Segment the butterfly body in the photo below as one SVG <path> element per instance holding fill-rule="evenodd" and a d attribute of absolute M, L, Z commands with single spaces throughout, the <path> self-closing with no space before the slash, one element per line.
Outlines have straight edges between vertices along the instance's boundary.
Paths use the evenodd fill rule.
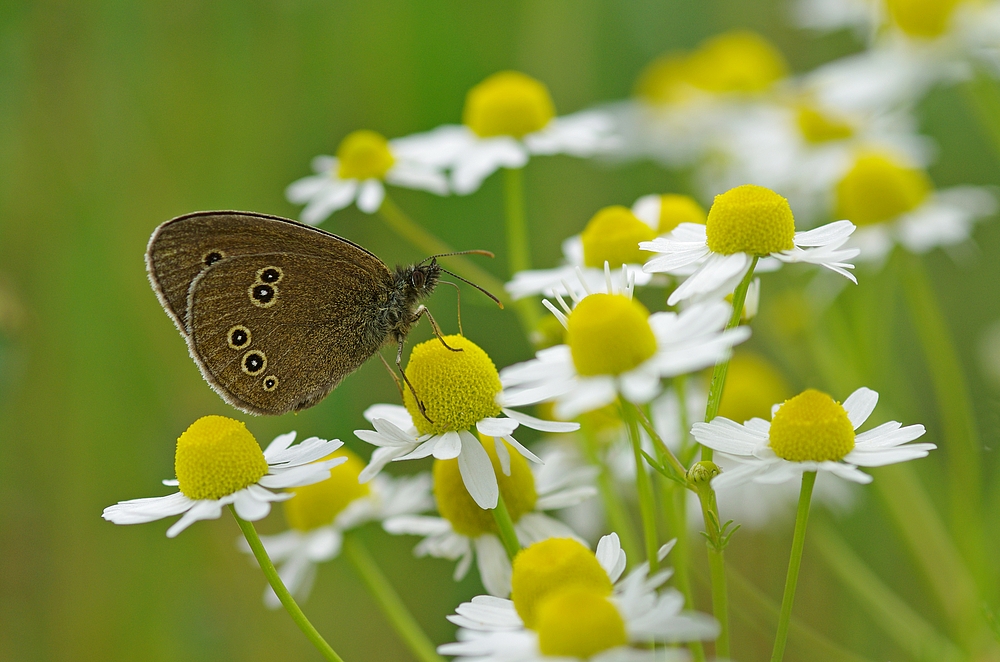
<path fill-rule="evenodd" d="M 312 407 L 388 342 L 401 343 L 419 314 L 419 301 L 434 290 L 440 270 L 436 262 L 390 270 L 375 255 L 348 240 L 287 219 L 254 213 L 225 211 L 188 214 L 163 223 L 153 232 L 146 254 L 147 271 L 155 293 L 188 344 L 189 351 L 207 381 L 229 404 L 248 413 L 275 415 Z"/>

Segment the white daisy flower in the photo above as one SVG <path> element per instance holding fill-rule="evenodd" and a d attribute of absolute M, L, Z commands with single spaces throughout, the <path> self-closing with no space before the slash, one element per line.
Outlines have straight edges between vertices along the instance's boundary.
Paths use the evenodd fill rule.
<path fill-rule="evenodd" d="M 656 662 L 688 660 L 687 652 L 679 648 L 651 648 L 650 643 L 677 643 L 714 639 L 720 633 L 717 621 L 704 614 L 683 611 L 684 597 L 674 589 L 656 592 L 673 573 L 669 569 L 650 576 L 647 562 L 620 579 L 627 562 L 616 533 L 601 538 L 596 555 L 574 540 L 553 538 L 524 549 L 514 561 L 512 600 L 480 595 L 459 606 L 449 620 L 459 626 L 458 642 L 439 646 L 438 652 L 472 662 L 536 662 L 580 660 L 599 662 Z M 669 551 L 672 543 L 660 549 L 661 561 Z"/>
<path fill-rule="evenodd" d="M 385 197 L 384 183 L 402 187 L 429 191 L 443 196 L 448 193 L 447 178 L 439 167 L 420 159 L 421 151 L 415 151 L 405 139 L 387 140 L 375 131 L 357 130 L 345 137 L 338 148 L 336 157 L 321 155 L 313 159 L 312 168 L 316 174 L 294 181 L 286 190 L 286 198 L 294 204 L 305 204 L 299 220 L 310 225 L 317 225 L 327 218 L 330 214 L 355 202 L 361 211 L 372 214 L 379 210 Z"/>
<path fill-rule="evenodd" d="M 458 459 L 458 467 L 468 492 L 481 508 L 492 509 L 497 506 L 500 489 L 487 451 L 470 429 L 474 427 L 485 437 L 493 437 L 503 473 L 509 475 L 511 459 L 503 440 L 525 458 L 538 463 L 542 461 L 511 435 L 521 425 L 547 432 L 569 432 L 579 428 L 578 424 L 538 419 L 514 410 L 503 403 L 501 383 L 494 364 L 483 350 L 462 336 L 452 335 L 442 337 L 449 346 L 463 351 L 452 351 L 436 338 L 417 345 L 412 351 L 405 373 L 424 406 L 423 413 L 410 390 L 404 390 L 405 407 L 376 404 L 364 413 L 376 430 L 355 430 L 357 438 L 377 446 L 368 466 L 361 473 L 360 480 L 365 483 L 379 473 L 389 462 L 434 457 L 439 460 Z"/>
<path fill-rule="evenodd" d="M 167 536 L 173 538 L 196 521 L 219 518 L 224 506 L 232 504 L 240 517 L 249 521 L 258 521 L 270 513 L 271 503 L 291 498 L 292 493 L 270 491 L 309 485 L 328 478 L 332 468 L 344 462 L 346 458 L 322 460 L 343 445 L 339 440 L 328 441 L 313 437 L 293 446 L 296 432 L 279 435 L 262 453 L 255 439 L 242 422 L 220 416 L 206 416 L 197 420 L 178 438 L 175 460 L 176 479 L 163 481 L 165 485 L 178 486 L 180 491 L 172 495 L 124 501 L 104 509 L 103 518 L 117 524 L 145 523 L 176 515 L 184 515 L 168 529 Z"/>
<path fill-rule="evenodd" d="M 976 221 L 995 215 L 998 203 L 993 193 L 985 187 L 962 186 L 936 191 L 930 179 L 923 170 L 888 152 L 868 152 L 859 154 L 835 187 L 837 214 L 847 214 L 859 227 L 848 245 L 860 248 L 862 260 L 881 263 L 897 243 L 913 253 L 925 253 L 935 248 L 952 246 L 969 240 Z"/>
<path fill-rule="evenodd" d="M 434 507 L 430 495 L 431 477 L 427 474 L 395 478 L 381 474 L 367 484 L 359 483 L 358 477 L 365 463 L 350 451 L 342 448 L 337 457 L 346 456 L 346 460 L 331 471 L 330 477 L 317 483 L 292 489 L 292 497 L 284 502 L 285 519 L 291 528 L 282 534 L 259 536 L 269 556 L 278 567 L 279 575 L 287 589 L 298 599 L 307 598 L 315 577 L 317 564 L 332 560 L 340 554 L 344 533 L 371 521 L 379 521 L 402 515 L 423 512 Z M 269 586 L 264 593 L 264 604 L 273 609 L 280 607 L 280 601 Z M 249 545 L 242 538 L 237 542 L 242 552 L 252 554 Z"/>
<path fill-rule="evenodd" d="M 589 110 L 556 118 L 554 105 L 547 89 L 543 83 L 520 72 L 502 71 L 490 76 L 470 90 L 466 98 L 462 125 L 445 125 L 426 133 L 413 135 L 404 140 L 405 146 L 423 162 L 449 169 L 451 173 L 451 187 L 456 193 L 464 195 L 476 191 L 487 177 L 500 168 L 518 169 L 526 165 L 531 155 L 566 154 L 581 157 L 588 157 L 615 149 L 619 143 L 611 116 L 603 111 Z"/>
<path fill-rule="evenodd" d="M 422 516 L 399 516 L 385 520 L 384 527 L 389 533 L 418 535 L 425 537 L 413 551 L 418 556 L 430 556 L 459 561 L 454 576 L 457 582 L 466 575 L 475 556 L 483 585 L 491 595 L 505 597 L 510 594 L 511 563 L 496 529 L 492 515 L 475 504 L 464 487 L 457 463 L 453 460 L 435 462 L 433 488 L 440 517 Z M 500 486 L 520 544 L 525 546 L 553 537 L 578 538 L 571 528 L 543 512 L 574 506 L 596 495 L 596 488 L 592 485 L 598 469 L 574 463 L 569 455 L 559 452 L 543 455 L 544 465 L 530 464 L 518 455 L 510 455 L 509 472 L 500 478 Z M 486 448 L 495 469 L 501 469 L 496 451 L 487 443 Z"/>
<path fill-rule="evenodd" d="M 921 424 L 902 427 L 899 422 L 889 422 L 856 436 L 855 431 L 867 420 L 877 404 L 879 394 L 867 388 L 859 388 L 841 405 L 824 393 L 810 389 L 774 407 L 771 422 L 755 417 L 741 424 L 719 416 L 709 423 L 696 423 L 691 430 L 698 442 L 735 461 L 739 466 L 714 478 L 712 484 L 720 489 L 750 481 L 768 484 L 779 484 L 798 478 L 805 472 L 828 472 L 846 480 L 864 484 L 871 482 L 871 476 L 859 470 L 859 466 L 876 467 L 924 457 L 937 446 L 931 443 L 905 444 L 923 435 L 926 429 Z"/>
<path fill-rule="evenodd" d="M 792 6 L 791 13 L 795 25 L 820 32 L 829 32 L 844 29 L 851 29 L 864 38 L 873 37 L 876 27 L 881 23 L 883 14 L 883 0 L 796 0 Z"/>
<path fill-rule="evenodd" d="M 850 221 L 839 221 L 804 232 L 795 232 L 794 219 L 787 200 L 771 190 L 756 185 L 743 185 L 716 196 L 705 225 L 682 224 L 667 237 L 641 243 L 641 249 L 661 254 L 648 260 L 642 268 L 648 272 L 680 273 L 697 264 L 695 271 L 667 298 L 670 306 L 686 299 L 719 291 L 731 291 L 745 276 L 755 256 L 773 258 L 779 262 L 808 262 L 826 267 L 856 282 L 855 277 L 848 271 L 854 265 L 844 262 L 858 255 L 858 249 L 840 249 L 856 228 Z"/>
<path fill-rule="evenodd" d="M 573 292 L 574 307 L 570 308 L 560 296 L 561 312 L 548 301 L 544 302 L 567 330 L 567 343 L 538 351 L 535 359 L 506 368 L 500 373 L 504 388 L 501 401 L 508 406 L 519 406 L 555 400 L 555 415 L 561 419 L 571 419 L 614 402 L 619 396 L 638 405 L 648 402 L 661 392 L 661 380 L 713 365 L 727 356 L 732 346 L 746 339 L 751 331 L 744 327 L 723 331 L 733 309 L 727 302 L 715 302 L 693 305 L 680 313 L 664 312 L 650 314 L 642 304 L 632 298 L 632 283 L 620 292 L 611 283 L 610 270 L 606 270 L 606 290 L 581 296 Z"/>

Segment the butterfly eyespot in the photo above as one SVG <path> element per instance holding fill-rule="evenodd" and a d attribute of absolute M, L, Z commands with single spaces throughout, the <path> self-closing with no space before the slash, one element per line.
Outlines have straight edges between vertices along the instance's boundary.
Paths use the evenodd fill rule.
<path fill-rule="evenodd" d="M 246 374 L 255 375 L 263 371 L 267 365 L 266 355 L 262 351 L 256 350 L 245 353 L 242 359 L 242 369 Z"/>
<path fill-rule="evenodd" d="M 267 308 L 276 303 L 277 297 L 277 288 L 271 285 L 261 283 L 257 283 L 249 288 L 248 292 L 252 302 L 258 307 Z"/>
<path fill-rule="evenodd" d="M 257 278 L 259 282 L 267 283 L 271 283 L 271 284 L 279 282 L 283 277 L 283 270 L 279 267 L 273 266 L 269 266 L 257 271 Z"/>
<path fill-rule="evenodd" d="M 278 386 L 278 380 L 276 376 L 272 375 L 269 375 L 263 379 L 263 389 L 268 392 L 276 390 Z"/>
<path fill-rule="evenodd" d="M 210 266 L 223 259 L 224 256 L 222 252 L 218 251 L 210 251 L 203 256 L 203 262 L 205 266 Z"/>
<path fill-rule="evenodd" d="M 246 327 L 241 325 L 235 325 L 227 332 L 227 341 L 230 347 L 234 349 L 240 349 L 245 347 L 250 344 L 252 338 L 250 330 Z"/>

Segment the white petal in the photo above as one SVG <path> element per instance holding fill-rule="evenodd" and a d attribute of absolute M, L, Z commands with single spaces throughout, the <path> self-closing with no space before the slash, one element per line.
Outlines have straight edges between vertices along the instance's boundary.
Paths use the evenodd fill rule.
<path fill-rule="evenodd" d="M 477 563 L 484 588 L 493 596 L 506 597 L 510 594 L 512 569 L 510 560 L 502 543 L 498 537 L 492 534 L 485 534 L 474 539 L 477 558 Z"/>
<path fill-rule="evenodd" d="M 861 387 L 851 394 L 844 402 L 842 406 L 846 412 L 849 419 L 855 430 L 859 428 L 869 417 L 877 404 L 879 396 L 878 393 L 865 387 Z"/>
<path fill-rule="evenodd" d="M 120 502 L 104 509 L 102 516 L 105 520 L 121 525 L 141 523 L 146 523 L 167 517 L 180 514 L 193 507 L 197 502 L 188 498 L 181 493 L 177 492 L 168 496 L 144 498 Z"/>
<path fill-rule="evenodd" d="M 363 212 L 371 214 L 377 212 L 383 201 L 385 194 L 385 190 L 382 182 L 376 179 L 368 179 L 361 184 L 357 200 L 357 206 Z"/>
<path fill-rule="evenodd" d="M 512 418 L 486 418 L 476 423 L 477 430 L 485 436 L 492 437 L 503 437 L 511 434 L 518 426 L 519 422 Z"/>
<path fill-rule="evenodd" d="M 580 429 L 580 424 L 575 422 L 551 421 L 537 418 L 512 409 L 504 408 L 502 412 L 519 423 L 533 429 L 545 432 L 572 432 Z"/>
<path fill-rule="evenodd" d="M 353 180 L 342 181 L 333 181 L 331 185 L 310 201 L 301 213 L 300 220 L 304 223 L 311 225 L 317 225 L 327 218 L 331 213 L 349 205 L 354 198 L 357 188 L 357 182 Z"/>
<path fill-rule="evenodd" d="M 234 504 L 237 514 L 243 519 L 249 521 L 257 521 L 265 517 L 269 514 L 271 507 L 269 501 L 262 501 L 254 498 L 252 494 L 247 490 L 240 490 L 234 494 Z"/>
<path fill-rule="evenodd" d="M 507 476 L 511 476 L 510 461 L 510 455 L 503 437 L 495 437 L 494 442 L 495 450 L 503 472 Z"/>
<path fill-rule="evenodd" d="M 602 567 L 607 573 L 612 583 L 617 582 L 626 566 L 626 560 L 625 553 L 621 546 L 620 540 L 617 533 L 612 533 L 601 538 L 598 544 L 596 553 L 597 559 Z"/>
<path fill-rule="evenodd" d="M 204 501 L 197 501 L 180 519 L 169 528 L 166 535 L 170 538 L 176 537 L 181 532 L 196 521 L 211 519 L 218 519 L 221 515 L 223 505 L 222 500 L 216 501 L 202 500 Z"/>
<path fill-rule="evenodd" d="M 462 450 L 462 441 L 458 432 L 450 431 L 441 435 L 433 449 L 433 456 L 439 460 L 449 460 L 458 457 Z"/>
<path fill-rule="evenodd" d="M 499 491 L 497 480 L 489 457 L 479 440 L 467 431 L 460 432 L 462 448 L 458 457 L 460 473 L 465 485 L 473 499 L 480 508 L 487 509 L 492 509 L 497 506 Z"/>

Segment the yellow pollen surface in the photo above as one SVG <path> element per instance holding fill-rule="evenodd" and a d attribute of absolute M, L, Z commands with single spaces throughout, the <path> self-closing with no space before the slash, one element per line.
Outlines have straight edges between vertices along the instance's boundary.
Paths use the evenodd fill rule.
<path fill-rule="evenodd" d="M 853 427 L 843 407 L 828 395 L 817 390 L 809 389 L 785 402 L 772 419 L 770 430 L 770 448 L 780 457 L 791 462 L 816 462 L 840 460 L 855 447 L 855 435 Z"/>
<path fill-rule="evenodd" d="M 704 41 L 688 60 L 686 75 L 688 82 L 696 88 L 712 93 L 753 93 L 766 91 L 774 83 L 788 75 L 788 67 L 781 53 L 772 44 L 757 33 L 743 30 L 734 30 L 715 36 Z"/>
<path fill-rule="evenodd" d="M 707 214 L 703 206 L 690 196 L 678 194 L 665 194 L 660 197 L 660 210 L 657 233 L 663 235 L 669 233 L 682 223 L 693 223 L 705 225 L 707 218 Z"/>
<path fill-rule="evenodd" d="M 329 479 L 314 484 L 292 488 L 295 497 L 283 502 L 286 520 L 290 527 L 303 532 L 331 524 L 338 515 L 352 502 L 371 493 L 369 483 L 360 484 L 358 480 L 359 475 L 366 463 L 353 453 L 343 448 L 326 459 L 347 456 L 347 461 L 333 468 Z"/>
<path fill-rule="evenodd" d="M 769 420 L 773 403 L 782 402 L 791 397 L 792 392 L 783 376 L 767 361 L 755 354 L 743 351 L 737 353 L 731 358 L 722 394 L 718 415 L 740 423 L 755 417 Z"/>
<path fill-rule="evenodd" d="M 636 368 L 656 353 L 657 341 L 648 321 L 649 312 L 642 304 L 623 295 L 598 293 L 587 296 L 574 308 L 568 319 L 567 340 L 577 373 L 583 376 L 606 375 L 618 375 Z"/>
<path fill-rule="evenodd" d="M 337 150 L 337 157 L 339 161 L 339 177 L 343 179 L 383 179 L 388 170 L 393 166 L 395 160 L 389 148 L 388 141 L 381 135 L 371 130 L 358 130 L 351 133 L 343 139 Z"/>
<path fill-rule="evenodd" d="M 837 216 L 851 221 L 859 226 L 869 225 L 889 221 L 920 206 L 932 191 L 933 185 L 924 170 L 908 167 L 889 155 L 877 153 L 859 155 L 851 169 L 836 186 L 836 200 Z"/>
<path fill-rule="evenodd" d="M 463 122 L 477 135 L 484 138 L 505 135 L 520 138 L 543 128 L 555 117 L 555 108 L 547 87 L 538 80 L 517 71 L 502 71 L 490 76 L 469 90 L 463 113 Z"/>
<path fill-rule="evenodd" d="M 837 118 L 826 114 L 814 107 L 807 105 L 801 105 L 797 110 L 796 120 L 803 138 L 810 143 L 817 144 L 850 138 L 854 132 L 853 127 L 848 123 Z"/>
<path fill-rule="evenodd" d="M 581 234 L 584 253 L 584 262 L 587 267 L 602 268 L 607 260 L 611 269 L 619 268 L 624 264 L 642 264 L 651 254 L 639 249 L 639 242 L 652 240 L 657 234 L 655 230 L 639 219 L 626 207 L 617 205 L 603 208 L 593 216 Z"/>
<path fill-rule="evenodd" d="M 463 336 L 449 335 L 443 337 L 449 347 L 463 351 L 452 351 L 444 346 L 439 339 L 433 338 L 413 347 L 405 373 L 426 408 L 427 418 L 422 414 L 409 389 L 404 389 L 404 403 L 420 434 L 440 434 L 448 431 L 467 430 L 484 418 L 497 416 L 501 409 L 495 402 L 495 397 L 502 389 L 499 376 L 493 362 L 483 350 Z"/>
<path fill-rule="evenodd" d="M 960 4 L 962 0 L 886 0 L 886 5 L 892 22 L 904 32 L 912 37 L 927 38 L 934 38 L 942 35 L 948 30 L 951 18 L 956 7 Z"/>
<path fill-rule="evenodd" d="M 193 500 L 217 500 L 254 484 L 269 472 L 268 464 L 258 443 L 242 422 L 226 417 L 213 415 L 199 418 L 178 438 L 175 456 L 175 470 L 181 493 Z"/>
<path fill-rule="evenodd" d="M 450 522 L 454 531 L 458 534 L 472 538 L 488 533 L 498 534 L 498 530 L 491 511 L 480 508 L 470 496 L 461 476 L 457 459 L 449 460 L 435 460 L 433 470 L 434 492 L 439 514 Z M 485 437 L 481 441 L 490 457 L 503 499 L 513 522 L 517 523 L 524 514 L 534 510 L 537 499 L 534 478 L 527 460 L 509 445 L 511 475 L 507 476 L 503 473 L 492 438 Z"/>
<path fill-rule="evenodd" d="M 737 187 L 715 197 L 706 222 L 707 243 L 710 250 L 716 253 L 727 255 L 739 252 L 760 256 L 792 249 L 794 245 L 794 218 L 787 199 L 766 188 L 750 184 Z"/>
<path fill-rule="evenodd" d="M 580 587 L 573 587 L 553 593 L 538 605 L 537 627 L 539 647 L 544 655 L 587 659 L 601 651 L 628 644 L 628 638 L 624 620 L 614 604 L 600 593 Z"/>
<path fill-rule="evenodd" d="M 520 617 L 528 628 L 537 629 L 538 608 L 543 600 L 556 591 L 574 587 L 584 588 L 602 597 L 610 596 L 612 592 L 612 583 L 606 572 L 601 566 L 594 553 L 578 541 L 567 538 L 550 538 L 520 550 L 513 560 L 512 587 L 511 598 Z"/>

